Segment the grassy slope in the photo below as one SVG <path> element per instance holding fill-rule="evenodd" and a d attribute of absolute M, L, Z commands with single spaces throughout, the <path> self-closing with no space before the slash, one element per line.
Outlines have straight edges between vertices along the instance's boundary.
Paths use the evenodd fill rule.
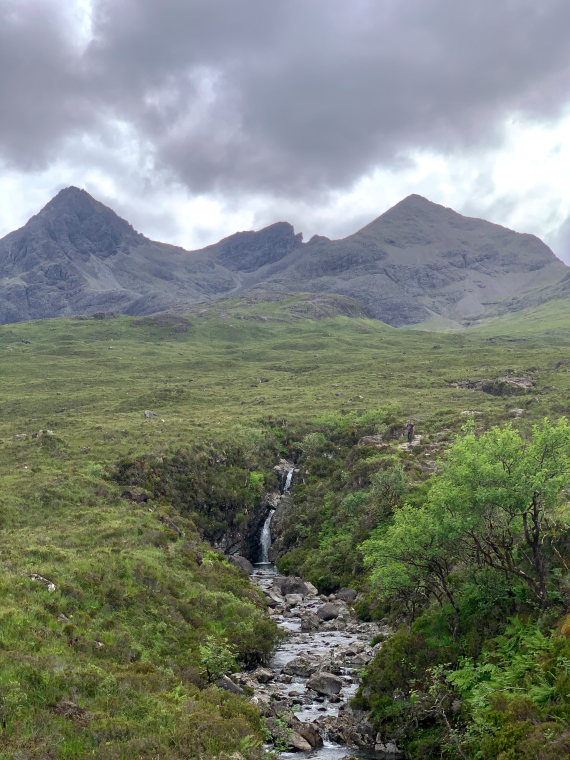
<path fill-rule="evenodd" d="M 302 297 L 276 304 L 217 306 L 193 316 L 186 332 L 178 332 L 181 320 L 69 319 L 0 327 L 0 441 L 0 500 L 2 583 L 0 646 L 4 651 L 0 709 L 7 726 L 0 741 L 4 756 L 54 757 L 192 757 L 238 747 L 247 735 L 259 735 L 255 716 L 232 699 L 204 686 L 199 673 L 199 645 L 207 633 L 224 636 L 239 617 L 264 630 L 256 600 L 238 574 L 210 555 L 199 565 L 204 550 L 191 525 L 177 519 L 187 535 L 181 540 L 145 506 L 124 501 L 104 472 L 119 459 L 211 440 L 245 440 L 269 418 L 298 422 L 330 412 L 365 411 L 388 404 L 399 403 L 403 417 L 416 416 L 419 432 L 430 433 L 460 424 L 463 410 L 481 410 L 481 426 L 509 418 L 512 407 L 525 407 L 523 422 L 568 412 L 570 373 L 555 364 L 570 356 L 570 332 L 567 302 L 495 320 L 467 333 L 438 333 L 395 330 L 372 320 L 331 317 L 317 321 L 302 318 Z M 538 385 L 530 396 L 507 399 L 450 387 L 446 380 L 492 378 L 507 372 L 532 374 Z M 35 572 L 57 583 L 55 593 L 28 577 Z M 68 701 L 88 712 L 70 715 L 76 709 L 61 707 Z M 39 429 L 53 431 L 53 435 L 31 438 Z M 151 409 L 159 415 L 146 420 L 143 410 Z M 160 508 L 172 518 L 168 504 Z"/>

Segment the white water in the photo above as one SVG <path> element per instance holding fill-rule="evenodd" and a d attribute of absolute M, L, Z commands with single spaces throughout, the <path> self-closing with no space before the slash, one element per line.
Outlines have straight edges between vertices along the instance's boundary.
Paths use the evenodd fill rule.
<path fill-rule="evenodd" d="M 294 469 L 292 469 L 287 472 L 286 480 L 283 489 L 283 493 L 287 493 L 289 491 L 291 484 L 294 472 Z"/>
<path fill-rule="evenodd" d="M 260 542 L 261 554 L 260 563 L 265 564 L 269 564 L 269 550 L 271 546 L 271 534 L 270 527 L 272 519 L 275 513 L 275 509 L 272 509 L 268 515 L 263 526 L 260 538 Z"/>

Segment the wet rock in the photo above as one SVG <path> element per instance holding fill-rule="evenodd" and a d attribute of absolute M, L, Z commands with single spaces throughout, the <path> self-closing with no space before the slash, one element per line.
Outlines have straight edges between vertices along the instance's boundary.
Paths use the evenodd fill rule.
<path fill-rule="evenodd" d="M 287 738 L 287 743 L 294 751 L 298 751 L 302 752 L 306 751 L 310 751 L 312 747 L 310 743 L 298 733 L 293 731 Z"/>
<path fill-rule="evenodd" d="M 268 599 L 276 605 L 285 603 L 284 602 L 284 598 L 273 590 L 271 590 L 267 592 Z"/>
<path fill-rule="evenodd" d="M 303 599 L 303 595 L 299 594 L 287 594 L 285 597 L 285 603 L 291 607 L 296 606 L 302 603 Z"/>
<path fill-rule="evenodd" d="M 378 734 L 376 738 L 376 742 L 374 746 L 374 751 L 382 753 L 388 758 L 395 758 L 402 757 L 404 753 L 397 746 L 394 741 L 388 741 L 384 742 L 379 734 Z"/>
<path fill-rule="evenodd" d="M 322 695 L 329 696 L 339 693 L 343 685 L 342 679 L 332 673 L 320 672 L 311 677 L 307 682 L 307 687 Z"/>
<path fill-rule="evenodd" d="M 252 673 L 252 677 L 261 683 L 269 683 L 274 679 L 275 675 L 274 671 L 273 671 L 268 668 L 258 668 Z"/>
<path fill-rule="evenodd" d="M 317 728 L 312 724 L 308 723 L 304 723 L 295 718 L 291 721 L 290 725 L 292 729 L 310 744 L 311 748 L 319 748 L 323 746 L 323 740 Z"/>
<path fill-rule="evenodd" d="M 249 575 L 252 575 L 254 571 L 254 568 L 251 562 L 246 558 L 240 555 L 228 555 L 228 560 L 233 564 L 241 569 Z"/>
<path fill-rule="evenodd" d="M 299 594 L 302 596 L 308 595 L 308 589 L 306 584 L 301 578 L 293 577 L 287 577 L 282 580 L 280 586 L 280 591 L 283 596 L 294 594 Z"/>
<path fill-rule="evenodd" d="M 316 613 L 321 620 L 328 621 L 332 620 L 336 618 L 341 614 L 342 610 L 341 606 L 332 602 L 329 602 L 319 607 Z"/>
<path fill-rule="evenodd" d="M 282 672 L 288 675 L 297 676 L 304 678 L 308 678 L 319 669 L 319 660 L 314 659 L 303 655 L 301 655 L 290 660 L 283 668 Z"/>
<path fill-rule="evenodd" d="M 351 588 L 341 588 L 336 594 L 336 598 L 342 601 L 347 602 L 351 602 L 355 600 L 358 594 L 357 591 Z"/>
<path fill-rule="evenodd" d="M 321 620 L 315 613 L 309 612 L 301 616 L 301 632 L 313 632 L 319 629 L 320 624 Z"/>

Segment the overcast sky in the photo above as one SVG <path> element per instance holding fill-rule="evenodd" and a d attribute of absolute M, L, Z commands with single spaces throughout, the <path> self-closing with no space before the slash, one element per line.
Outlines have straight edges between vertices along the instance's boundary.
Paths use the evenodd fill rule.
<path fill-rule="evenodd" d="M 287 219 L 308 238 L 315 233 L 339 238 L 356 230 L 405 196 L 415 192 L 462 212 L 541 236 L 559 256 L 570 262 L 570 2 L 564 0 L 177 0 L 0 0 L 0 236 L 20 226 L 60 189 L 73 183 L 112 207 L 147 236 L 193 249 L 232 233 Z"/>

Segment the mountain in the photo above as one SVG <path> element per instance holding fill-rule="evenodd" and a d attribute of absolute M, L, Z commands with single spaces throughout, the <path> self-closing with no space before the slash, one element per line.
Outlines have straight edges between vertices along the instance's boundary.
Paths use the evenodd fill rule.
<path fill-rule="evenodd" d="M 335 293 L 360 301 L 369 315 L 396 326 L 416 324 L 437 316 L 459 323 L 496 311 L 520 308 L 526 298 L 534 304 L 568 291 L 566 284 L 570 270 L 536 236 L 520 234 L 480 219 L 469 218 L 412 194 L 359 231 L 339 241 L 317 236 L 305 244 L 289 223 L 279 222 L 259 231 L 239 232 L 196 252 L 149 240 L 83 190 L 71 187 L 62 191 L 23 227 L 0 240 L 0 323 L 104 311 L 144 314 L 222 298 L 235 297 L 251 291 Z"/>

